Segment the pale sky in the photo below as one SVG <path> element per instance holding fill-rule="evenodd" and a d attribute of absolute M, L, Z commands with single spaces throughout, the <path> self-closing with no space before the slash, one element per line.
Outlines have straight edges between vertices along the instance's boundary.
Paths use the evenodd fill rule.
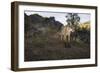
<path fill-rule="evenodd" d="M 67 24 L 66 19 L 67 21 L 66 15 L 67 17 L 67 12 L 49 12 L 41 11 L 43 12 L 37 11 L 25 11 L 25 12 L 27 15 L 38 14 L 44 17 L 55 17 L 55 20 L 59 21 L 65 25 Z M 80 17 L 80 22 L 83 23 L 87 21 L 90 21 L 90 14 L 82 13 L 78 13 L 78 14 Z"/>

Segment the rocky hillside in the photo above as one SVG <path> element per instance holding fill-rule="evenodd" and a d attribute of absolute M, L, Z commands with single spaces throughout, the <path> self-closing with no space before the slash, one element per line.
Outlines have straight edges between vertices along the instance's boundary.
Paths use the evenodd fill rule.
<path fill-rule="evenodd" d="M 58 21 L 56 21 L 54 17 L 48 17 L 50 18 L 46 17 L 43 17 L 37 14 L 35 14 L 28 16 L 25 14 L 24 13 L 25 27 L 25 32 L 32 30 L 30 31 L 35 32 L 40 31 L 45 32 L 47 28 L 58 30 L 60 30 L 60 29 L 63 24 Z"/>

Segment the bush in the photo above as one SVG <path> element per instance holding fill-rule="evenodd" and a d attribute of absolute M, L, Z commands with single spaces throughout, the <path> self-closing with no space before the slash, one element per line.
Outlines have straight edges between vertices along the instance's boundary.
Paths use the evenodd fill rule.
<path fill-rule="evenodd" d="M 89 44 L 90 42 L 90 30 L 88 30 L 84 28 L 82 29 L 80 29 L 77 31 L 79 39 L 85 43 Z"/>

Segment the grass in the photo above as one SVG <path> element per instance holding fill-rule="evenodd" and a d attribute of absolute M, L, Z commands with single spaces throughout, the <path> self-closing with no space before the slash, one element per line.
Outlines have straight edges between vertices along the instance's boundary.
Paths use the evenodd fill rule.
<path fill-rule="evenodd" d="M 86 44 L 81 41 L 74 41 L 70 43 L 71 45 L 70 49 L 69 47 L 65 48 L 64 43 L 58 38 L 53 37 L 56 35 L 52 33 L 53 34 L 49 33 L 48 35 L 38 35 L 38 37 L 32 37 L 32 39 L 29 40 L 29 38 L 26 38 L 25 43 L 25 61 L 38 61 L 42 60 L 40 61 L 45 60 L 55 60 L 70 59 L 79 59 L 90 58 L 90 49 L 89 44 Z M 31 40 L 31 43 L 29 43 L 30 41 Z"/>

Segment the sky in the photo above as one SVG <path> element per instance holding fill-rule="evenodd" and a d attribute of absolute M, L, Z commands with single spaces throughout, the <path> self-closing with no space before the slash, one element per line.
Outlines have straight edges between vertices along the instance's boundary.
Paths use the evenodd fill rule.
<path fill-rule="evenodd" d="M 59 21 L 65 25 L 67 25 L 66 19 L 67 21 L 66 15 L 67 17 L 67 12 L 53 12 L 41 11 L 42 12 L 38 11 L 25 11 L 25 12 L 27 15 L 38 14 L 44 17 L 55 17 L 55 20 L 58 21 Z M 78 13 L 78 15 L 80 18 L 80 23 L 83 23 L 87 21 L 90 21 L 90 14 L 86 13 Z"/>

